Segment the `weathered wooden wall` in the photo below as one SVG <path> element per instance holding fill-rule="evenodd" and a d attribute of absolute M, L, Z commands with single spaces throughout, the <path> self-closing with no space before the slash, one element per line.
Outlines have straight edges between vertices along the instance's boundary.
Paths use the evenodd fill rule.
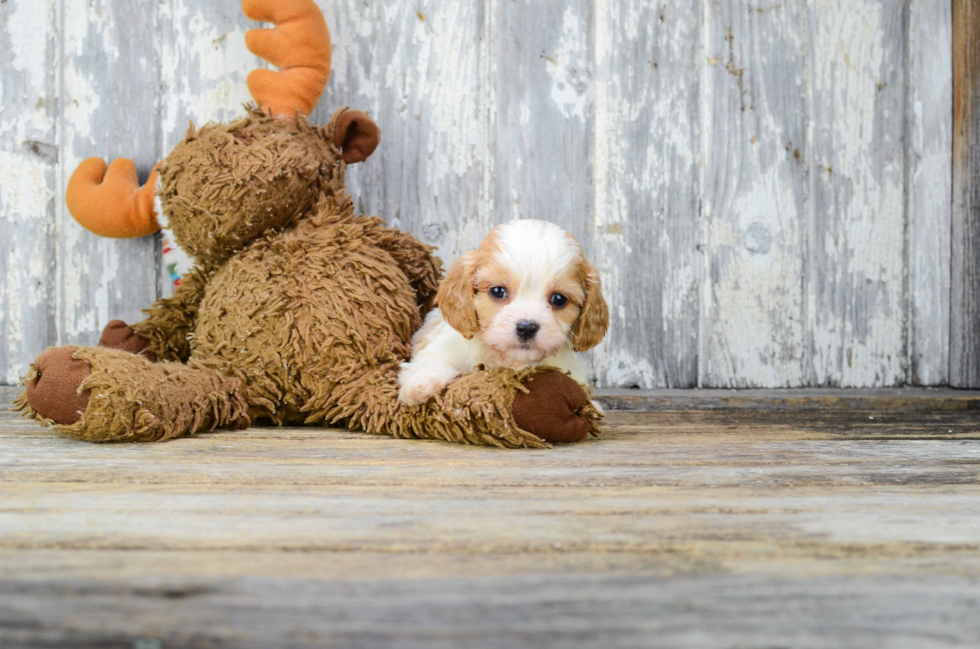
<path fill-rule="evenodd" d="M 351 169 L 349 186 L 361 207 L 437 246 L 448 260 L 477 243 L 493 224 L 519 217 L 555 219 L 583 241 L 602 273 L 612 312 L 612 331 L 591 358 L 600 385 L 645 387 L 953 384 L 980 385 L 980 345 L 964 340 L 980 308 L 980 291 L 964 291 L 964 258 L 971 217 L 962 209 L 954 230 L 952 176 L 952 11 L 950 0 L 823 0 L 749 1 L 512 0 L 320 0 L 334 37 L 334 75 L 314 118 L 323 122 L 343 104 L 368 110 L 384 130 L 382 146 L 368 162 Z M 248 98 L 244 78 L 259 63 L 243 46 L 248 25 L 234 0 L 102 0 L 7 0 L 0 5 L 0 322 L 0 381 L 15 382 L 35 354 L 49 344 L 94 341 L 108 318 L 131 319 L 165 289 L 155 240 L 103 241 L 77 228 L 60 200 L 66 179 L 80 159 L 92 155 L 135 157 L 144 173 L 180 139 L 189 120 L 229 119 Z"/>
<path fill-rule="evenodd" d="M 976 72 L 980 69 L 980 10 L 972 0 L 953 0 L 954 31 L 953 44 L 954 100 L 953 225 L 951 277 L 951 319 L 950 380 L 953 385 L 980 386 L 980 183 L 976 180 L 980 172 L 980 83 Z"/>

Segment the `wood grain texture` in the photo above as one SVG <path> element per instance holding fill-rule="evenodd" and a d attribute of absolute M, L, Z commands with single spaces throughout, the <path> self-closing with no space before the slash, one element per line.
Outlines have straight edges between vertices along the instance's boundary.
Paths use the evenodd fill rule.
<path fill-rule="evenodd" d="M 562 224 L 587 250 L 591 250 L 594 202 L 592 161 L 594 141 L 594 3 L 584 0 L 572 0 L 554 5 L 543 3 L 523 4 L 505 0 L 491 0 L 488 6 L 492 20 L 490 53 L 492 57 L 491 79 L 494 89 L 493 109 L 495 114 L 493 151 L 494 173 L 493 209 L 496 216 L 503 220 L 522 218 L 553 220 Z"/>
<path fill-rule="evenodd" d="M 944 0 L 913 0 L 909 5 L 907 130 L 906 178 L 908 221 L 907 261 L 909 312 L 909 359 L 908 382 L 917 385 L 941 385 L 949 382 L 950 349 L 950 313 L 952 209 L 952 125 L 950 116 L 952 103 L 952 32 L 951 3 Z"/>
<path fill-rule="evenodd" d="M 808 331 L 811 353 L 811 382 L 815 385 L 865 386 L 902 384 L 906 378 L 905 279 L 905 161 L 903 147 L 905 120 L 907 2 L 862 1 L 850 3 L 846 12 L 834 3 L 814 2 L 810 8 L 812 136 L 809 158 L 812 219 L 808 229 Z"/>
<path fill-rule="evenodd" d="M 605 293 L 611 306 L 609 335 L 593 356 L 598 383 L 611 386 L 662 387 L 692 387 L 697 384 L 699 307 L 698 192 L 696 159 L 698 147 L 698 92 L 700 4 L 679 2 L 666 7 L 653 3 L 600 2 L 596 8 L 595 191 L 594 261 L 601 274 Z"/>
<path fill-rule="evenodd" d="M 976 71 L 980 65 L 980 8 L 968 0 L 954 0 L 952 4 L 953 20 L 953 198 L 950 327 L 950 384 L 961 387 L 980 386 L 980 263 L 980 184 L 976 181 L 980 173 L 980 85 L 977 81 Z"/>
<path fill-rule="evenodd" d="M 383 128 L 382 146 L 370 160 L 349 169 L 349 187 L 363 213 L 379 215 L 433 245 L 447 262 L 475 245 L 493 225 L 517 217 L 553 218 L 579 238 L 603 275 L 614 328 L 590 361 L 599 386 L 661 387 L 980 385 L 973 244 L 973 173 L 966 144 L 975 112 L 958 93 L 956 221 L 952 218 L 951 137 L 952 14 L 943 0 L 759 3 L 713 0 L 696 3 L 637 3 L 620 0 L 520 3 L 502 0 L 476 2 L 320 1 L 334 37 L 334 74 L 313 120 L 323 123 L 343 104 L 367 110 Z M 140 7 L 123 0 L 10 0 L 0 4 L 0 39 L 12 55 L 1 64 L 4 173 L 0 178 L 0 382 L 13 383 L 45 345 L 94 341 L 108 318 L 130 319 L 170 287 L 153 238 L 126 242 L 101 240 L 82 231 L 66 213 L 61 196 L 69 173 L 87 155 L 134 157 L 143 174 L 181 138 L 189 121 L 226 120 L 240 113 L 248 70 L 266 65 L 247 52 L 242 36 L 251 25 L 235 2 L 170 0 Z M 957 4 L 960 70 L 972 69 L 974 7 Z"/>
<path fill-rule="evenodd" d="M 979 639 L 970 617 L 976 613 L 969 591 L 973 580 L 960 575 L 938 576 L 925 582 L 917 575 L 767 579 L 752 575 L 720 576 L 710 579 L 625 570 L 610 576 L 583 574 L 536 574 L 508 579 L 443 576 L 430 579 L 383 578 L 311 579 L 301 574 L 263 579 L 223 579 L 194 577 L 197 566 L 181 554 L 168 553 L 149 557 L 178 569 L 180 576 L 90 580 L 59 577 L 48 586 L 15 579 L 2 585 L 6 621 L 4 639 L 11 648 L 32 646 L 125 648 L 170 646 L 191 647 L 388 647 L 438 649 L 464 646 L 494 648 L 592 647 L 629 648 L 644 646 L 696 648 L 705 646 L 904 647 L 972 647 Z M 31 564 L 70 573 L 72 567 L 38 552 Z M 333 555 L 306 556 L 305 567 L 336 564 Z M 126 561 L 142 565 L 146 555 L 139 554 Z M 395 565 L 421 561 L 412 557 Z"/>
<path fill-rule="evenodd" d="M 807 133 L 809 108 L 806 103 L 808 44 L 805 4 L 793 3 L 758 9 L 753 2 L 708 2 L 704 24 L 706 60 L 703 66 L 702 167 L 701 209 L 705 270 L 702 288 L 702 323 L 700 385 L 712 387 L 795 386 L 806 383 L 804 278 L 806 274 L 805 231 L 807 221 Z"/>
<path fill-rule="evenodd" d="M 126 646 L 156 640 L 166 646 L 597 646 L 974 646 L 980 637 L 975 597 L 980 531 L 979 438 L 973 413 L 952 411 L 726 410 L 611 413 L 604 439 L 545 451 L 511 451 L 402 440 L 314 428 L 258 428 L 150 445 L 90 445 L 63 439 L 5 411 L 0 418 L 0 645 L 18 646 Z"/>
<path fill-rule="evenodd" d="M 56 29 L 61 8 L 57 1 L 12 0 L 0 8 L 0 49 L 5 53 L 0 62 L 0 216 L 0 383 L 15 383 L 38 351 L 56 343 L 58 337 L 56 272 L 57 262 L 56 205 L 58 201 L 58 112 L 59 78 L 56 63 L 60 53 Z"/>

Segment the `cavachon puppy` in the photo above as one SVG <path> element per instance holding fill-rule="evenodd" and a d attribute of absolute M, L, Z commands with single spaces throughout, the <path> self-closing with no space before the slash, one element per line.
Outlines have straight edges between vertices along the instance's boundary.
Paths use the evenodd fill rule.
<path fill-rule="evenodd" d="M 574 237 L 553 223 L 537 220 L 518 220 L 496 227 L 479 245 L 456 261 L 438 290 L 436 301 L 438 308 L 429 313 L 421 329 L 413 336 L 412 358 L 401 366 L 399 398 L 407 404 L 424 403 L 456 377 L 479 366 L 517 369 L 540 365 L 567 371 L 576 382 L 584 383 L 586 378 L 577 353 L 590 349 L 600 342 L 608 329 L 608 309 L 601 292 L 600 278 Z"/>

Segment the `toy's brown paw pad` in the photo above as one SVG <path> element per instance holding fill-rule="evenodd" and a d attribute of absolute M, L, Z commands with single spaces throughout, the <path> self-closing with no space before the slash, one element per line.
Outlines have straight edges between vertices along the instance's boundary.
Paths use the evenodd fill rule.
<path fill-rule="evenodd" d="M 112 320 L 105 326 L 99 341 L 99 347 L 103 347 L 125 351 L 144 356 L 152 362 L 156 361 L 155 354 L 149 349 L 150 341 L 136 333 L 131 327 L 121 320 Z"/>
<path fill-rule="evenodd" d="M 519 427 L 548 442 L 555 443 L 578 442 L 588 435 L 590 428 L 590 421 L 576 412 L 589 403 L 589 397 L 579 384 L 567 375 L 557 372 L 548 372 L 535 375 L 523 383 L 529 392 L 517 392 L 513 406 L 513 416 Z"/>
<path fill-rule="evenodd" d="M 26 391 L 29 404 L 39 415 L 58 424 L 71 425 L 78 421 L 87 407 L 90 394 L 86 391 L 79 394 L 79 388 L 82 383 L 91 373 L 91 367 L 88 362 L 72 358 L 75 349 L 68 347 L 48 349 L 35 360 L 33 378 L 26 383 Z"/>

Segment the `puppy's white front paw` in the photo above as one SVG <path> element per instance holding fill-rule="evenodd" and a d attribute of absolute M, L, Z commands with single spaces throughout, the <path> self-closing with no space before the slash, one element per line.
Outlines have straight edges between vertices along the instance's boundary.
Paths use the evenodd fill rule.
<path fill-rule="evenodd" d="M 458 373 L 452 367 L 432 367 L 426 366 L 408 369 L 403 366 L 403 370 L 399 378 L 400 386 L 398 399 L 408 405 L 416 405 L 426 402 L 433 396 L 440 393 Z"/>
<path fill-rule="evenodd" d="M 402 385 L 399 391 L 399 400 L 408 405 L 417 405 L 426 402 L 430 398 L 441 391 L 445 387 L 446 383 L 433 380 L 424 381 L 420 380 Z"/>

